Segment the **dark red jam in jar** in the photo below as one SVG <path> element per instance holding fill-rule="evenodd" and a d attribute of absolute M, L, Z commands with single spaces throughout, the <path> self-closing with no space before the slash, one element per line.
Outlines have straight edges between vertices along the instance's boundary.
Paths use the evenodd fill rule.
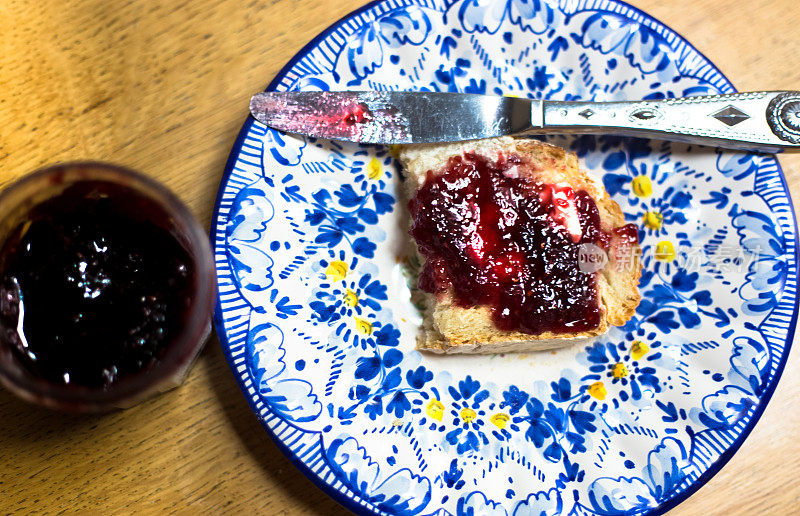
<path fill-rule="evenodd" d="M 136 398 L 139 392 L 160 390 L 178 383 L 207 336 L 210 319 L 212 284 L 210 251 L 203 231 L 180 202 L 158 185 L 123 168 L 94 173 L 91 164 L 73 169 L 71 180 L 58 172 L 26 181 L 27 194 L 52 187 L 55 193 L 34 201 L 15 199 L 18 205 L 15 215 L 6 213 L 0 243 L 0 360 L 3 383 L 33 401 L 52 396 L 56 401 L 44 404 L 61 408 L 59 398 L 71 400 L 69 410 L 103 410 L 105 403 L 126 407 L 123 398 Z M 75 392 L 88 393 L 92 405 L 83 407 Z"/>
<path fill-rule="evenodd" d="M 12 232 L 0 251 L 0 315 L 5 339 L 10 343 L 17 360 L 33 374 L 50 382 L 95 387 L 108 387 L 127 375 L 151 368 L 163 357 L 167 344 L 179 334 L 186 320 L 191 286 L 192 262 L 186 250 L 167 230 L 152 221 L 168 218 L 154 203 L 135 191 L 109 182 L 87 181 L 70 186 L 60 195 L 36 206 L 25 221 Z"/>
<path fill-rule="evenodd" d="M 599 325 L 602 312 L 599 302 L 596 272 L 585 272 L 579 268 L 581 250 L 589 243 L 607 250 L 613 237 L 602 229 L 598 209 L 593 199 L 584 191 L 574 191 L 567 183 L 545 184 L 518 175 L 517 168 L 522 161 L 513 155 L 493 162 L 479 155 L 467 154 L 463 157 L 451 158 L 444 170 L 434 175 L 431 171 L 409 206 L 413 222 L 410 232 L 426 262 L 419 281 L 420 289 L 430 293 L 439 293 L 450 290 L 456 304 L 462 307 L 491 306 L 495 326 L 502 330 L 539 334 L 547 332 L 568 333 L 591 330 Z M 619 235 L 628 238 L 630 232 L 628 227 Z"/>

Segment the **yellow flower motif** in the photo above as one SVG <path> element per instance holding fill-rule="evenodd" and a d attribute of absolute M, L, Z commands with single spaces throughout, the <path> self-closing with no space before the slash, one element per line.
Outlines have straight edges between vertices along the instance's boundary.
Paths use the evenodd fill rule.
<path fill-rule="evenodd" d="M 353 318 L 355 322 L 356 328 L 360 333 L 367 335 L 371 335 L 373 331 L 373 327 L 371 323 L 367 320 L 359 317 L 354 316 Z"/>
<path fill-rule="evenodd" d="M 667 262 L 673 261 L 676 257 L 676 253 L 673 244 L 669 241 L 665 240 L 657 243 L 655 250 L 655 258 L 660 261 Z"/>
<path fill-rule="evenodd" d="M 653 230 L 659 230 L 662 226 L 663 220 L 663 216 L 660 212 L 656 211 L 647 211 L 643 216 L 643 222 L 646 227 Z"/>
<path fill-rule="evenodd" d="M 634 194 L 638 197 L 648 197 L 652 195 L 653 191 L 652 184 L 650 178 L 644 175 L 640 175 L 631 180 L 631 188 Z"/>
<path fill-rule="evenodd" d="M 602 381 L 597 381 L 589 386 L 588 393 L 593 397 L 599 400 L 604 400 L 607 395 L 607 391 Z"/>
<path fill-rule="evenodd" d="M 377 158 L 373 157 L 370 161 L 367 166 L 367 174 L 369 179 L 373 180 L 377 180 L 381 178 L 383 174 L 383 170 L 380 162 Z"/>
<path fill-rule="evenodd" d="M 477 415 L 475 411 L 469 408 L 463 408 L 460 412 L 460 416 L 462 420 L 466 423 L 470 423 L 471 422 L 475 419 Z"/>
<path fill-rule="evenodd" d="M 612 368 L 612 376 L 616 379 L 620 379 L 628 376 L 629 372 L 625 366 L 622 362 L 617 362 L 619 363 L 614 364 Z"/>
<path fill-rule="evenodd" d="M 353 291 L 347 288 L 344 298 L 344 303 L 348 306 L 352 308 L 357 306 L 359 302 L 358 295 Z"/>
<path fill-rule="evenodd" d="M 431 418 L 441 422 L 443 417 L 444 405 L 440 401 L 436 399 L 432 399 L 427 405 L 426 410 L 427 415 Z"/>
<path fill-rule="evenodd" d="M 337 260 L 330 263 L 326 269 L 325 274 L 330 281 L 334 282 L 339 281 L 344 279 L 348 271 L 348 267 L 346 263 L 340 260 Z"/>
<path fill-rule="evenodd" d="M 632 343 L 630 352 L 632 360 L 638 360 L 647 353 L 649 352 L 649 346 L 645 343 L 637 340 Z"/>
<path fill-rule="evenodd" d="M 490 417 L 490 422 L 496 426 L 501 430 L 505 428 L 510 418 L 508 414 L 502 413 L 496 413 Z"/>

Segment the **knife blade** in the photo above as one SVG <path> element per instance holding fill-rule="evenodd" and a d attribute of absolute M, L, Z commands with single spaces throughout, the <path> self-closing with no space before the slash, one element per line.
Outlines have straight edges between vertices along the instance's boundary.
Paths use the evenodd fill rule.
<path fill-rule="evenodd" d="M 302 92 L 264 92 L 251 97 L 250 110 L 255 119 L 274 129 L 313 137 L 373 144 L 399 144 L 449 142 L 509 135 L 542 134 L 609 134 L 681 141 L 690 143 L 758 151 L 800 150 L 800 92 L 771 91 L 639 101 L 589 102 L 539 100 L 514 97 L 456 93 L 352 91 L 332 92 Z"/>

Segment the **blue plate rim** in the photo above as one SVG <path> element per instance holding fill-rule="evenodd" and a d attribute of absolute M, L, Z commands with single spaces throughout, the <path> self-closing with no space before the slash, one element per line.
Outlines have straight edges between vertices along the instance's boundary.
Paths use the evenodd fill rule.
<path fill-rule="evenodd" d="M 705 485 L 726 465 L 745 442 L 765 411 L 780 381 L 791 351 L 796 329 L 800 304 L 799 300 L 795 304 L 788 330 L 783 355 L 776 369 L 773 382 L 763 394 L 748 424 L 719 458 L 687 488 L 646 514 L 658 516 L 666 513 L 683 502 Z M 240 376 L 234 375 L 237 382 L 253 412 L 278 448 L 303 475 L 338 503 L 355 514 L 371 516 L 373 512 L 323 481 L 277 437 L 266 421 L 258 416 L 258 408 L 248 392 Z M 342 16 L 318 34 L 293 55 L 268 84 L 263 91 L 272 91 L 296 63 L 330 34 L 341 27 L 346 21 L 388 0 L 372 0 L 364 5 Z M 237 160 L 239 150 L 254 121 L 249 115 L 236 137 L 222 174 L 216 196 L 209 235 L 213 252 L 217 251 L 215 235 L 220 223 L 219 210 L 223 192 Z M 709 64 L 725 85 L 731 88 L 732 92 L 738 91 L 724 73 L 686 38 L 666 24 L 640 9 L 623 0 L 610 0 L 622 8 L 640 16 L 664 35 L 671 33 L 682 40 L 686 46 Z M 800 238 L 797 218 L 791 194 L 783 169 L 776 157 L 775 164 L 791 213 L 791 222 L 794 229 L 795 263 L 800 264 Z M 217 291 L 214 314 L 214 328 L 229 366 L 232 362 L 229 343 L 223 327 L 221 300 Z"/>

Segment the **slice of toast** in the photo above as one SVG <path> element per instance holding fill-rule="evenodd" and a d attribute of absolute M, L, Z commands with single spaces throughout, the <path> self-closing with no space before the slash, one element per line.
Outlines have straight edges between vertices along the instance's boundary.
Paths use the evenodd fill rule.
<path fill-rule="evenodd" d="M 495 353 L 542 350 L 566 346 L 607 332 L 609 325 L 622 326 L 632 317 L 639 302 L 638 282 L 641 274 L 638 245 L 614 236 L 607 251 L 608 261 L 596 275 L 601 315 L 600 322 L 594 329 L 573 333 L 559 333 L 545 332 L 537 334 L 500 330 L 495 326 L 490 306 L 461 307 L 456 304 L 450 292 L 426 295 L 425 303 L 426 307 L 422 331 L 418 338 L 418 349 L 441 353 Z M 489 139 L 443 144 L 402 146 L 398 151 L 398 158 L 403 168 L 409 199 L 413 199 L 417 191 L 425 182 L 429 172 L 435 175 L 445 167 L 451 158 L 467 154 L 480 155 L 493 162 L 513 156 L 520 160 L 516 173 L 544 184 L 568 183 L 575 192 L 583 190 L 593 198 L 599 212 L 602 229 L 609 232 L 626 224 L 620 206 L 610 198 L 600 182 L 580 169 L 577 156 L 558 147 L 532 139 L 501 137 Z M 424 255 L 419 258 L 424 264 Z"/>

